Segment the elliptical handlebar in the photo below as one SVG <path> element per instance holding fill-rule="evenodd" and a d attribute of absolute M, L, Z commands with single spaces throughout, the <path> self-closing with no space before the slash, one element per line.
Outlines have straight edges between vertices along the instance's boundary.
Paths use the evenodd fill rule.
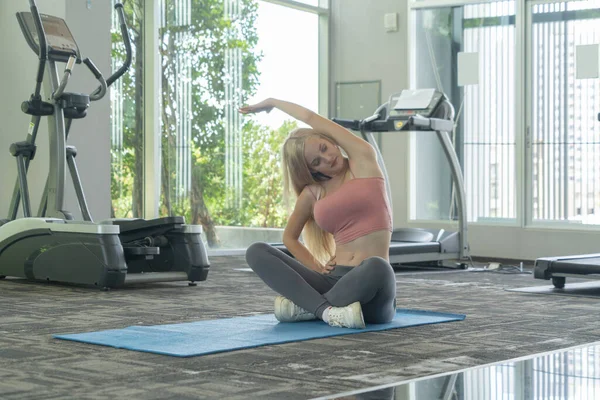
<path fill-rule="evenodd" d="M 68 61 L 64 72 L 63 78 L 61 79 L 59 87 L 53 95 L 54 100 L 55 99 L 59 99 L 62 95 L 63 94 L 69 79 L 71 75 L 72 70 L 76 62 L 76 57 L 72 56 L 71 56 Z"/>
<path fill-rule="evenodd" d="M 126 51 L 126 58 L 124 64 L 113 74 L 106 80 L 107 87 L 109 87 L 118 79 L 127 72 L 131 65 L 132 61 L 132 53 L 131 40 L 128 29 L 125 16 L 124 9 L 124 5 L 121 3 L 116 3 L 114 7 L 117 12 L 118 17 L 120 21 L 121 32 Z"/>
<path fill-rule="evenodd" d="M 94 75 L 100 83 L 100 85 L 95 91 L 91 93 L 89 97 L 91 101 L 95 101 L 99 100 L 104 97 L 107 91 L 107 87 L 108 87 L 107 83 L 102 74 L 95 65 L 88 57 L 82 61 Z"/>
<path fill-rule="evenodd" d="M 114 7 L 117 13 L 120 23 L 121 32 L 126 51 L 126 58 L 124 64 L 106 80 L 104 78 L 100 72 L 91 61 L 88 57 L 83 61 L 88 67 L 100 82 L 100 86 L 90 94 L 90 101 L 97 101 L 104 97 L 109 87 L 117 80 L 129 70 L 132 62 L 132 52 L 131 41 L 128 29 L 124 12 L 124 7 L 122 3 L 117 3 Z"/>
<path fill-rule="evenodd" d="M 39 62 L 38 71 L 36 81 L 36 86 L 33 98 L 39 98 L 40 96 L 43 79 L 44 75 L 48 52 L 47 40 L 45 32 L 43 27 L 42 20 L 37 7 L 35 0 L 29 0 L 31 12 L 36 29 L 37 34 L 38 38 L 39 48 L 39 55 L 38 53 Z"/>

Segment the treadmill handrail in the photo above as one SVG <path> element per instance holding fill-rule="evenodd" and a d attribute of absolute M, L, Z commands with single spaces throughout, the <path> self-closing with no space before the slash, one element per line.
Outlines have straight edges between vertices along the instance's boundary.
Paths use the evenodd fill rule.
<path fill-rule="evenodd" d="M 456 188 L 456 193 L 458 213 L 460 256 L 462 258 L 467 258 L 469 249 L 467 237 L 468 235 L 467 211 L 465 199 L 466 195 L 462 170 L 456 153 L 449 136 L 450 132 L 441 130 L 435 130 L 435 131 L 442 146 L 450 167 L 453 181 Z"/>
<path fill-rule="evenodd" d="M 454 125 L 453 121 L 436 118 L 432 118 L 424 117 L 420 115 L 417 115 L 409 118 L 409 123 L 416 126 L 428 128 L 435 131 L 443 131 L 450 132 L 454 129 Z"/>
<path fill-rule="evenodd" d="M 436 133 L 449 164 L 453 181 L 456 188 L 457 205 L 458 209 L 459 237 L 460 257 L 465 258 L 468 254 L 467 229 L 467 211 L 465 199 L 466 195 L 464 184 L 462 169 L 455 150 L 449 136 L 454 128 L 454 121 L 435 118 L 429 118 L 418 115 L 410 118 L 409 121 L 415 125 L 425 127 L 430 129 Z"/>
<path fill-rule="evenodd" d="M 459 256 L 462 260 L 469 256 L 466 198 L 463 175 L 459 160 L 451 140 L 450 135 L 454 128 L 454 121 L 451 119 L 429 118 L 421 115 L 416 115 L 409 118 L 409 122 L 417 126 L 422 127 L 436 133 L 450 167 L 453 182 L 456 188 L 456 193 L 458 213 L 459 247 L 460 247 Z M 380 166 L 385 178 L 390 206 L 393 210 L 389 178 L 381 152 L 372 131 L 366 129 L 367 125 L 373 126 L 381 115 L 381 110 L 383 106 L 380 106 L 374 115 L 361 121 L 361 136 L 375 148 Z M 442 100 L 453 108 L 447 99 Z M 391 131 L 380 131 L 385 133 Z M 381 125 L 385 124 L 384 120 Z"/>

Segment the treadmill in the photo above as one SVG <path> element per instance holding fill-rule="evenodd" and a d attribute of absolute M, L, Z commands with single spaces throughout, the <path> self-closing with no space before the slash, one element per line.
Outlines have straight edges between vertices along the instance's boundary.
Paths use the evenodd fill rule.
<path fill-rule="evenodd" d="M 391 96 L 387 102 L 379 107 L 371 117 L 361 120 L 332 119 L 337 123 L 351 130 L 360 132 L 361 136 L 375 148 L 381 169 L 386 179 L 388 198 L 392 207 L 390 182 L 380 149 L 373 135 L 374 132 L 397 133 L 407 131 L 436 133 L 449 165 L 456 194 L 458 231 L 449 231 L 442 229 L 397 228 L 393 230 L 390 244 L 389 257 L 391 265 L 410 264 L 411 267 L 425 266 L 466 268 L 466 261 L 469 257 L 469 247 L 467 239 L 467 215 L 463 177 L 459 161 L 449 136 L 454 127 L 454 108 L 442 92 L 430 88 L 420 90 L 404 90 Z M 290 254 L 282 244 L 277 244 L 276 247 Z M 406 100 L 418 98 L 419 105 Z M 455 260 L 459 263 L 448 264 L 449 260 Z"/>
<path fill-rule="evenodd" d="M 22 111 L 32 117 L 26 141 L 11 144 L 10 151 L 17 161 L 18 176 L 13 192 L 8 219 L 0 220 L 0 279 L 10 276 L 32 280 L 91 285 L 106 289 L 132 283 L 188 281 L 191 286 L 206 279 L 210 266 L 204 244 L 201 239 L 202 227 L 197 225 L 186 225 L 183 217 L 176 216 L 149 220 L 139 219 L 115 219 L 94 223 L 88 208 L 75 162 L 77 148 L 66 145 L 72 121 L 86 116 L 90 102 L 99 100 L 105 96 L 108 87 L 125 73 L 131 65 L 132 51 L 122 3 L 115 4 L 127 55 L 124 65 L 106 80 L 88 57 L 82 61 L 79 49 L 65 21 L 61 18 L 39 13 L 35 0 L 29 0 L 31 12 L 17 12 L 17 19 L 27 42 L 39 59 L 35 90 L 30 99 L 22 103 Z M 42 117 L 47 117 L 50 149 L 48 176 L 37 216 L 32 215 L 28 188 L 27 171 L 37 149 L 35 142 Z M 70 93 L 65 91 L 74 66 L 82 62 L 101 84 L 92 94 Z M 64 209 L 64 189 L 67 166 L 68 166 L 84 221 L 75 221 L 71 213 Z M 58 74 L 57 61 L 67 64 L 61 79 Z M 22 207 L 23 218 L 17 218 L 20 203 Z M 43 84 L 46 97 L 42 100 L 41 89 Z"/>
<path fill-rule="evenodd" d="M 544 257 L 536 259 L 534 265 L 534 278 L 538 279 L 551 280 L 554 287 L 560 289 L 564 288 L 567 277 L 581 278 L 586 279 L 600 279 L 600 254 L 585 254 L 583 255 L 577 255 L 554 257 Z"/>

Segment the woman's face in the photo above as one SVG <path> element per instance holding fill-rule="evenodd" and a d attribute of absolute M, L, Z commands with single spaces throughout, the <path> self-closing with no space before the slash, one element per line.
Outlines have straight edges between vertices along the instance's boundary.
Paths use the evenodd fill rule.
<path fill-rule="evenodd" d="M 318 172 L 331 177 L 343 172 L 344 168 L 344 159 L 340 150 L 336 145 L 318 136 L 306 138 L 304 149 L 304 154 L 306 162 L 312 172 Z"/>

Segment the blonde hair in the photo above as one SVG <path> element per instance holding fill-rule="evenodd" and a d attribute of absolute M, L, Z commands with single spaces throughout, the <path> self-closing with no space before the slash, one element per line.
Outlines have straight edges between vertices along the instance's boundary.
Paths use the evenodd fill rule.
<path fill-rule="evenodd" d="M 312 175 L 304 157 L 305 143 L 308 138 L 315 137 L 319 137 L 328 141 L 337 146 L 336 141 L 328 135 L 316 131 L 308 128 L 298 128 L 291 131 L 282 148 L 282 161 L 284 192 L 284 199 L 286 206 L 288 206 L 291 192 L 290 185 L 297 198 L 306 186 L 315 185 L 323 186 L 320 182 L 315 180 Z M 335 242 L 332 234 L 321 229 L 315 221 L 314 216 L 312 212 L 303 229 L 302 237 L 305 244 L 314 257 L 322 263 L 326 263 L 335 253 Z"/>

